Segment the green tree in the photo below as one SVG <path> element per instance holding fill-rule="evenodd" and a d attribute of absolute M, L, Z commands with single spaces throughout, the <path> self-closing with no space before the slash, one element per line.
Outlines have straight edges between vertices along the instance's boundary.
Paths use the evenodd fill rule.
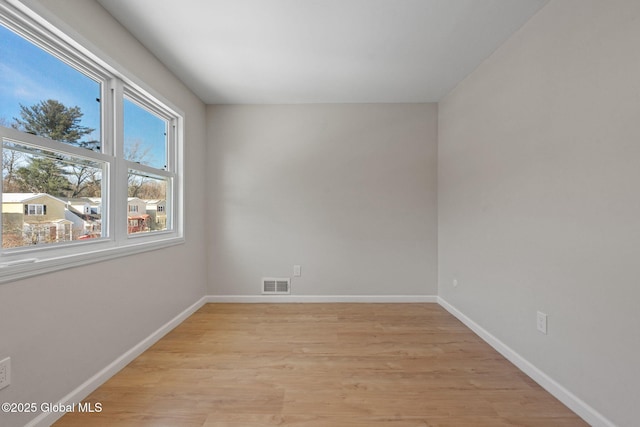
<path fill-rule="evenodd" d="M 18 172 L 17 184 L 20 191 L 24 191 L 43 192 L 53 195 L 74 197 L 99 195 L 99 183 L 95 182 L 97 178 L 92 168 L 80 164 L 76 165 L 62 162 L 47 158 L 32 158 L 28 167 L 21 168 Z M 83 114 L 78 106 L 68 107 L 58 101 L 49 99 L 29 107 L 20 104 L 20 119 L 14 118 L 14 127 L 25 132 L 88 149 L 95 150 L 100 150 L 99 141 L 80 141 L 84 137 L 92 133 L 94 129 L 82 126 L 81 121 Z M 34 168 L 35 164 L 45 167 L 51 175 L 49 180 Z M 44 153 L 50 156 L 54 153 Z M 61 185 L 57 189 L 54 185 Z"/>
<path fill-rule="evenodd" d="M 17 170 L 16 184 L 20 192 L 46 193 L 56 197 L 65 197 L 71 189 L 71 184 L 65 175 L 65 172 L 60 168 L 55 160 L 48 158 L 41 158 L 35 157 L 29 159 L 29 164 Z"/>
<path fill-rule="evenodd" d="M 94 150 L 99 150 L 99 142 L 95 141 L 80 141 L 81 138 L 92 133 L 95 129 L 89 128 L 81 125 L 80 122 L 83 114 L 78 106 L 68 107 L 58 101 L 50 99 L 29 107 L 20 104 L 20 119 L 14 117 L 15 127 L 25 132 L 63 142 Z"/>

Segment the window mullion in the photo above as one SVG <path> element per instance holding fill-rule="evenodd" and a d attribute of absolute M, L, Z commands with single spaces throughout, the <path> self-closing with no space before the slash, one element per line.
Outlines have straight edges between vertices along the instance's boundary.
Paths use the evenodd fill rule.
<path fill-rule="evenodd" d="M 116 133 L 115 103 L 117 83 L 116 78 L 112 78 L 103 81 L 102 88 L 101 108 L 102 142 L 102 153 L 109 156 L 110 160 L 103 168 L 103 176 L 108 179 L 103 179 L 101 191 L 102 197 L 102 236 L 115 239 L 114 235 L 115 229 L 115 213 L 113 208 L 115 197 L 115 190 L 117 187 L 115 179 L 116 175 L 116 169 L 115 146 L 114 142 Z"/>
<path fill-rule="evenodd" d="M 128 188 L 127 182 L 128 170 L 126 163 L 123 161 L 124 157 L 124 86 L 122 81 L 118 79 L 113 79 L 113 85 L 112 89 L 113 93 L 113 145 L 112 149 L 116 158 L 115 171 L 112 178 L 112 188 L 110 193 L 110 208 L 109 215 L 112 220 L 113 227 L 110 230 L 114 237 L 115 241 L 119 244 L 126 242 L 127 236 L 127 210 Z"/>
<path fill-rule="evenodd" d="M 122 162 L 128 170 L 132 170 L 143 175 L 149 175 L 155 177 L 163 177 L 170 178 L 176 175 L 172 172 L 167 171 L 151 167 L 134 162 L 125 160 Z"/>
<path fill-rule="evenodd" d="M 176 231 L 176 225 L 179 224 L 178 217 L 179 209 L 177 209 L 179 203 L 177 197 L 176 187 L 178 184 L 178 174 L 177 142 L 178 120 L 179 119 L 173 118 L 169 123 L 167 147 L 168 157 L 168 169 L 172 174 L 172 178 L 168 189 L 167 200 L 171 201 L 168 206 L 168 211 L 166 212 L 167 218 L 171 220 L 170 225 L 168 222 L 167 226 Z"/>
<path fill-rule="evenodd" d="M 25 147 L 37 147 L 37 149 L 42 149 L 65 154 L 76 157 L 80 159 L 106 161 L 110 160 L 102 153 L 94 152 L 89 150 L 53 140 L 22 132 L 18 130 L 10 128 L 3 128 L 3 133 L 4 141 L 10 143 L 14 142 Z"/>

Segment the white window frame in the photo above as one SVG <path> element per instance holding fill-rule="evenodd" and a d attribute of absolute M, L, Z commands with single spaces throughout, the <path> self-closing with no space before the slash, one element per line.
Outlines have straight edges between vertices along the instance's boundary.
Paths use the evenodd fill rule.
<path fill-rule="evenodd" d="M 124 159 L 124 151 L 122 153 L 123 162 L 127 167 L 125 179 L 128 184 L 128 175 L 129 171 L 133 171 L 138 174 L 145 175 L 155 179 L 163 179 L 167 180 L 166 196 L 166 205 L 165 213 L 167 217 L 166 231 L 153 231 L 152 234 L 161 233 L 171 233 L 173 229 L 177 226 L 176 216 L 179 211 L 171 208 L 179 203 L 178 194 L 182 191 L 175 191 L 176 185 L 180 182 L 178 170 L 179 149 L 179 118 L 168 110 L 160 106 L 156 103 L 149 102 L 149 98 L 144 96 L 133 88 L 129 87 L 124 89 L 124 96 L 136 104 L 152 113 L 167 122 L 166 149 L 166 167 L 163 169 L 156 168 Z M 145 234 L 143 233 L 128 234 L 128 238 L 136 239 Z M 119 145 L 124 150 L 124 143 Z M 124 135 L 122 139 L 124 142 Z"/>
<path fill-rule="evenodd" d="M 134 254 L 184 243 L 182 215 L 183 209 L 183 160 L 184 114 L 169 102 L 125 70 L 100 58 L 95 48 L 81 45 L 33 11 L 22 4 L 0 0 L 0 23 L 34 44 L 93 79 L 101 83 L 102 91 L 101 104 L 101 151 L 97 152 L 36 136 L 0 126 L 0 146 L 4 140 L 29 146 L 41 148 L 84 159 L 96 161 L 104 164 L 101 203 L 103 238 L 6 249 L 0 248 L 0 284 L 31 276 Z M 167 138 L 167 169 L 163 170 L 124 160 L 123 100 L 125 95 L 130 99 L 168 121 Z M 128 235 L 128 173 L 130 169 L 154 177 L 167 179 L 167 230 Z"/>
<path fill-rule="evenodd" d="M 44 204 L 33 204 L 29 203 L 28 205 L 27 203 L 27 216 L 41 216 L 45 215 L 45 209 Z M 32 209 L 34 213 L 31 213 Z M 39 211 L 40 213 L 37 212 Z"/>

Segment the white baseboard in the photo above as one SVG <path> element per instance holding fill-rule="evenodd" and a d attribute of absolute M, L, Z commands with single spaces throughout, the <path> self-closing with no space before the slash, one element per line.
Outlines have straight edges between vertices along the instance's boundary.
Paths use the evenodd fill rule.
<path fill-rule="evenodd" d="M 210 295 L 205 298 L 207 303 L 437 303 L 437 296 L 427 295 Z"/>
<path fill-rule="evenodd" d="M 601 414 L 587 404 L 516 352 L 457 309 L 441 297 L 437 297 L 437 302 L 445 309 L 468 327 L 481 338 L 512 363 L 565 405 L 571 409 L 585 421 L 594 427 L 615 427 L 615 425 Z"/>
<path fill-rule="evenodd" d="M 60 400 L 57 404 L 68 404 L 80 402 L 119 371 L 177 326 L 206 303 L 206 297 L 203 297 L 179 314 L 108 365 Z M 43 427 L 52 425 L 55 421 L 62 417 L 65 413 L 53 412 L 42 413 L 28 423 L 25 427 Z"/>

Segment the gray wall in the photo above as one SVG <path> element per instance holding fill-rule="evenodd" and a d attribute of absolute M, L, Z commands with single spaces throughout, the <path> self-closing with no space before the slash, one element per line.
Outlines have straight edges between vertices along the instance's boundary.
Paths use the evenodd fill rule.
<path fill-rule="evenodd" d="M 13 385 L 0 391 L 0 401 L 55 402 L 204 295 L 257 295 L 262 275 L 291 276 L 293 264 L 302 264 L 302 278 L 293 278 L 292 291 L 298 295 L 439 295 L 618 425 L 633 425 L 640 417 L 636 401 L 640 394 L 638 289 L 640 233 L 640 201 L 636 185 L 640 180 L 640 49 L 640 1 L 554 0 L 441 102 L 438 113 L 435 105 L 216 106 L 206 107 L 94 2 L 79 0 L 29 0 L 77 38 L 86 39 L 186 112 L 186 245 L 0 285 L 0 356 L 12 356 Z M 535 311 L 549 314 L 549 335 L 535 331 Z M 23 425 L 30 417 L 10 417 L 0 413 L 0 425 Z"/>
<path fill-rule="evenodd" d="M 640 239 L 640 50 L 640 1 L 563 0 L 551 2 L 439 104 L 439 295 L 619 426 L 637 425 L 640 418 L 640 363 L 639 257 Z M 549 332 L 546 336 L 535 331 L 536 310 L 549 314 Z M 452 287 L 452 279 L 458 278 L 459 287 Z"/>
<path fill-rule="evenodd" d="M 80 0 L 49 0 L 42 2 L 45 12 L 63 27 L 71 26 L 77 33 L 77 37 L 87 39 L 185 112 L 186 136 L 186 216 L 185 223 L 187 243 L 179 246 L 40 276 L 0 286 L 0 357 L 12 356 L 12 385 L 0 391 L 0 402 L 56 402 L 64 396 L 200 298 L 206 293 L 206 270 L 204 225 L 204 176 L 205 106 L 96 3 Z M 28 414 L 21 416 L 0 413 L 0 426 L 23 426 L 32 416 Z M 31 0 L 30 5 L 40 7 L 37 2 Z"/>
<path fill-rule="evenodd" d="M 261 276 L 291 276 L 294 263 L 302 266 L 302 277 L 292 279 L 292 294 L 300 295 L 436 295 L 436 251 L 436 167 L 437 109 L 435 104 L 399 105 L 208 106 L 208 218 L 210 293 L 216 295 L 255 295 L 260 293 Z"/>

